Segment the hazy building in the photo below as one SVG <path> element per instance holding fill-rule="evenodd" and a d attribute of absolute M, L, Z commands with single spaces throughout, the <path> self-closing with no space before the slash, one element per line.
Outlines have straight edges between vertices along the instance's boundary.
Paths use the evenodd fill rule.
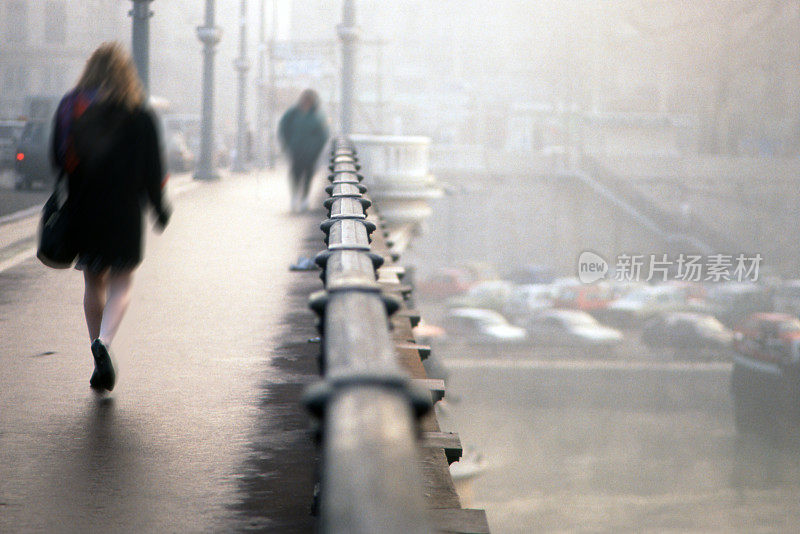
<path fill-rule="evenodd" d="M 0 117 L 12 118 L 23 115 L 25 97 L 41 95 L 48 96 L 61 94 L 74 83 L 92 49 L 103 41 L 121 38 L 129 21 L 126 13 L 130 3 L 117 0 L 83 0 L 79 2 L 64 0 L 3 0 L 0 4 Z"/>
<path fill-rule="evenodd" d="M 363 39 L 385 39 L 382 71 L 376 72 L 362 46 L 357 86 L 362 110 L 356 110 L 356 126 L 363 131 L 378 129 L 368 104 L 374 101 L 372 84 L 376 76 L 381 76 L 386 131 L 399 118 L 404 132 L 430 135 L 436 142 L 503 145 L 504 131 L 519 132 L 519 108 L 567 109 L 589 114 L 633 113 L 696 123 L 696 139 L 680 142 L 683 149 L 735 154 L 787 155 L 797 153 L 800 140 L 800 76 L 797 69 L 800 10 L 796 2 L 781 0 L 767 3 L 731 0 L 729 8 L 716 3 L 565 0 L 548 2 L 509 0 L 488 5 L 474 0 L 411 0 L 401 3 L 360 0 L 355 3 Z M 291 12 L 291 39 L 335 39 L 335 24 L 341 19 L 341 3 L 318 0 L 295 0 Z M 484 125 L 493 131 L 480 130 L 475 125 Z"/>

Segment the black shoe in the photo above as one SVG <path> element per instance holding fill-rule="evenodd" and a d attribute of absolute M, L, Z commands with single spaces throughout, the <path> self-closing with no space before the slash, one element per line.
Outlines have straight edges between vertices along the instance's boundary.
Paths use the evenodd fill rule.
<path fill-rule="evenodd" d="M 100 390 L 113 390 L 115 383 L 115 371 L 113 366 L 108 348 L 104 345 L 100 339 L 96 339 L 91 346 L 95 364 L 95 369 L 90 380 L 90 385 L 93 389 Z"/>

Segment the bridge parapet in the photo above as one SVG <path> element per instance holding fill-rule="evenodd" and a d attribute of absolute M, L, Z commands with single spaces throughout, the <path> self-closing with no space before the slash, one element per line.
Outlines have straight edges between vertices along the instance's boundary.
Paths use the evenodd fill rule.
<path fill-rule="evenodd" d="M 381 207 L 381 214 L 395 250 L 402 252 L 412 237 L 418 233 L 423 223 L 432 213 L 430 201 L 442 195 L 435 178 L 429 171 L 429 163 L 430 139 L 422 136 L 392 136 L 364 135 L 358 134 L 350 137 L 359 155 L 360 161 L 369 172 L 364 183 L 370 190 L 370 195 Z"/>
<path fill-rule="evenodd" d="M 441 433 L 430 406 L 444 396 L 444 383 L 427 379 L 420 361 L 430 349 L 412 342 L 411 323 L 420 318 L 404 304 L 412 288 L 399 283 L 404 269 L 391 263 L 396 256 L 388 249 L 381 226 L 383 218 L 376 216 L 366 193 L 354 147 L 348 139 L 336 139 L 331 155 L 329 197 L 325 202 L 329 217 L 321 224 L 327 248 L 316 257 L 326 289 L 311 296 L 310 305 L 320 317 L 319 326 L 322 337 L 321 368 L 324 380 L 306 390 L 306 405 L 321 420 L 321 481 L 319 499 L 320 531 L 327 533 L 354 532 L 359 533 L 490 532 L 482 510 L 461 510 L 447 465 L 461 456 L 458 436 Z"/>

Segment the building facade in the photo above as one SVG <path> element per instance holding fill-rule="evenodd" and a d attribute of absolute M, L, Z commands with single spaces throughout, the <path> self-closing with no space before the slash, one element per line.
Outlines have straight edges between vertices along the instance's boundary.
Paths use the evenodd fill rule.
<path fill-rule="evenodd" d="M 64 0 L 3 0 L 0 4 L 0 118 L 20 118 L 26 113 L 25 102 L 28 97 L 58 95 L 70 87 L 75 81 L 92 49 L 104 41 L 117 39 L 126 34 L 128 2 L 116 0 L 83 0 L 79 2 Z"/>

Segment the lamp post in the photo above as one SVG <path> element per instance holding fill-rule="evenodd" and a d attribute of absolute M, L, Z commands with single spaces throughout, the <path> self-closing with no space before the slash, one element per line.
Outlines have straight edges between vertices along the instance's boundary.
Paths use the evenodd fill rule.
<path fill-rule="evenodd" d="M 221 30 L 214 25 L 214 0 L 206 0 L 205 13 L 205 25 L 197 28 L 198 39 L 203 43 L 203 72 L 201 118 L 201 139 L 198 165 L 194 178 L 200 180 L 208 180 L 220 178 L 213 168 L 214 137 L 213 133 L 214 83 L 214 61 L 215 47 L 221 37 Z"/>
<path fill-rule="evenodd" d="M 356 24 L 355 6 L 353 0 L 345 0 L 343 6 L 343 14 L 342 23 L 337 26 L 337 33 L 342 45 L 341 95 L 340 125 L 342 134 L 347 135 L 352 133 L 353 125 L 352 121 L 355 84 L 355 59 L 356 45 L 359 35 L 359 31 Z"/>
<path fill-rule="evenodd" d="M 275 46 L 277 35 L 278 0 L 273 0 L 272 5 L 272 14 L 270 40 L 267 47 L 268 51 L 269 83 L 268 95 L 267 132 L 267 166 L 274 169 L 276 156 L 275 137 L 275 115 L 276 111 L 275 107 L 276 93 Z"/>
<path fill-rule="evenodd" d="M 235 156 L 230 169 L 234 172 L 246 172 L 246 166 L 245 150 L 246 142 L 246 104 L 247 72 L 250 68 L 250 64 L 246 55 L 246 0 L 241 0 L 240 7 L 240 55 L 234 62 L 234 68 L 239 72 L 238 89 L 238 121 Z"/>
<path fill-rule="evenodd" d="M 132 18 L 132 54 L 144 91 L 149 94 L 149 18 L 154 14 L 149 9 L 149 5 L 152 0 L 133 0 L 133 6 L 129 14 Z"/>
<path fill-rule="evenodd" d="M 267 87 L 265 77 L 265 56 L 266 52 L 265 31 L 265 4 L 266 0 L 260 0 L 260 9 L 259 40 L 257 57 L 258 71 L 256 84 L 257 94 L 256 104 L 257 108 L 257 113 L 256 124 L 254 132 L 254 141 L 256 152 L 256 160 L 259 168 L 265 168 L 267 156 L 266 154 L 267 144 L 266 138 L 265 95 Z"/>

